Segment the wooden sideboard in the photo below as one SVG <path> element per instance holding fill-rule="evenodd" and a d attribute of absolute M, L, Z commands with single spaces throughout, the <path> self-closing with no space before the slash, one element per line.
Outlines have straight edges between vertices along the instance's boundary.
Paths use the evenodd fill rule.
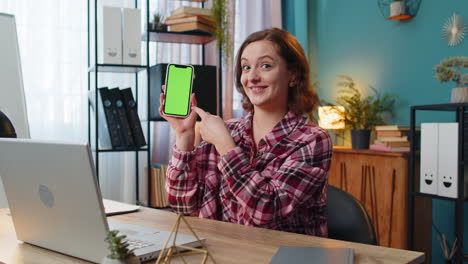
<path fill-rule="evenodd" d="M 407 215 L 408 153 L 386 152 L 367 150 L 355 150 L 347 148 L 334 148 L 333 151 L 332 161 L 328 180 L 329 184 L 335 186 L 348 192 L 362 202 L 373 221 L 376 232 L 379 245 L 394 248 L 407 249 Z"/>

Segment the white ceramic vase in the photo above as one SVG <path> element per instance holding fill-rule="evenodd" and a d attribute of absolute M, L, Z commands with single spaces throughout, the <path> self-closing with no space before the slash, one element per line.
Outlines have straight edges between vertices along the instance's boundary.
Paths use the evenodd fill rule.
<path fill-rule="evenodd" d="M 451 99 L 451 103 L 461 103 L 468 102 L 468 87 L 462 87 L 460 88 L 452 88 Z"/>
<path fill-rule="evenodd" d="M 390 17 L 401 15 L 407 14 L 406 13 L 406 6 L 404 1 L 395 1 L 390 4 Z"/>
<path fill-rule="evenodd" d="M 111 259 L 107 257 L 104 257 L 101 262 L 101 264 L 141 264 L 141 263 L 138 257 L 134 256 L 133 256 L 125 260 L 123 260 Z"/>

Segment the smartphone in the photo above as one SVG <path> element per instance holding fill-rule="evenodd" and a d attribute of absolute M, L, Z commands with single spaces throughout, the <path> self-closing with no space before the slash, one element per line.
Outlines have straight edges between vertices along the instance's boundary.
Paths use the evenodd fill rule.
<path fill-rule="evenodd" d="M 190 98 L 192 90 L 193 79 L 194 69 L 192 65 L 188 65 L 168 64 L 166 72 L 166 79 L 165 100 L 163 109 L 163 113 L 169 116 L 182 117 L 187 117 L 190 112 Z"/>

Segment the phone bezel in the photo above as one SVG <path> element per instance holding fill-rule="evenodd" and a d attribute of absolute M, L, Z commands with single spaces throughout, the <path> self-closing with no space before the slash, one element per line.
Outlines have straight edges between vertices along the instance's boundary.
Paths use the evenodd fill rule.
<path fill-rule="evenodd" d="M 166 115 L 168 116 L 179 117 L 187 117 L 190 115 L 191 109 L 191 98 L 190 98 L 192 93 L 193 87 L 194 72 L 194 68 L 192 65 L 172 64 L 168 64 L 166 70 L 166 78 L 165 82 L 166 88 L 164 92 L 165 97 L 164 99 L 162 112 Z M 188 104 L 187 106 L 188 110 L 186 115 L 180 115 L 168 113 L 165 111 L 166 103 L 165 105 L 167 94 L 169 89 L 167 84 L 169 76 L 170 70 L 170 66 L 174 66 L 178 68 L 191 68 L 192 72 L 191 73 L 190 88 Z"/>

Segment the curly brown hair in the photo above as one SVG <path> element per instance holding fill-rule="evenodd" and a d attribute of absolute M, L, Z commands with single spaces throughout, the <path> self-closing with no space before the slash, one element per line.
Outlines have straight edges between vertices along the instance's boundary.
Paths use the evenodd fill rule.
<path fill-rule="evenodd" d="M 286 61 L 288 70 L 297 75 L 293 86 L 288 88 L 288 106 L 289 110 L 299 115 L 310 113 L 316 109 L 319 103 L 318 95 L 310 82 L 310 70 L 308 62 L 303 50 L 298 40 L 291 34 L 284 30 L 276 28 L 271 28 L 264 30 L 255 32 L 248 36 L 239 49 L 236 58 L 235 74 L 236 78 L 236 88 L 242 95 L 242 106 L 247 111 L 253 111 L 253 106 L 243 88 L 241 81 L 242 70 L 241 59 L 242 54 L 245 48 L 251 43 L 262 40 L 267 40 L 273 42 L 278 48 L 279 55 Z"/>

